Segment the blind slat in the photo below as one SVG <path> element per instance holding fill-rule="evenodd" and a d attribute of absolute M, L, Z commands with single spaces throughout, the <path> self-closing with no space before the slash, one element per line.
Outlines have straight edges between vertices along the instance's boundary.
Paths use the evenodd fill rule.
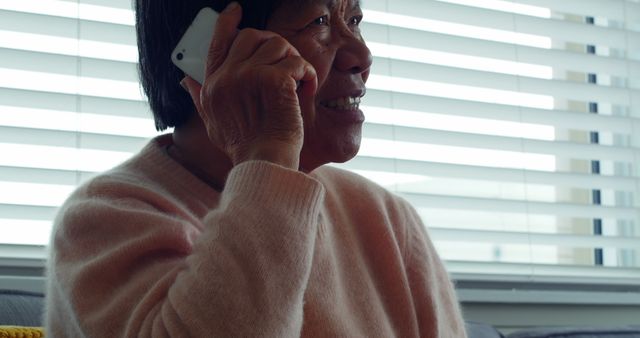
<path fill-rule="evenodd" d="M 2 48 L 0 48 L 0 57 L 3 60 L 2 67 L 7 68 L 36 72 L 45 72 L 58 74 L 80 76 L 94 78 L 133 82 L 137 83 L 137 67 L 135 63 L 93 59 L 94 58 L 78 58 L 77 56 L 63 55 L 54 55 Z"/>
<path fill-rule="evenodd" d="M 366 5 L 371 9 L 411 17 L 418 17 L 424 20 L 436 20 L 444 22 L 508 31 L 512 31 L 546 37 L 556 40 L 588 44 L 596 44 L 616 48 L 627 48 L 636 49 L 640 44 L 640 33 L 631 32 L 613 28 L 607 28 L 566 21 L 542 18 L 464 6 L 434 1 L 409 0 L 392 2 L 388 2 L 381 0 L 376 0 Z M 407 26 L 407 20 L 398 20 L 394 22 Z"/>
<path fill-rule="evenodd" d="M 96 134 L 87 132 L 82 133 L 82 137 L 78 138 L 78 132 L 74 131 L 52 130 L 32 129 L 0 126 L 0 143 L 7 143 L 30 145 L 38 145 L 52 147 L 74 149 L 80 146 L 84 149 L 113 151 L 120 152 L 134 152 L 140 149 L 140 146 L 147 141 L 147 137 L 134 137 L 123 135 Z"/>
<path fill-rule="evenodd" d="M 113 1 L 109 2 L 103 1 L 99 4 L 94 1 L 76 1 L 72 2 L 68 1 L 44 0 L 22 0 L 18 2 L 11 2 L 7 1 L 0 3 L 0 9 L 26 13 L 29 13 L 67 18 L 89 20 L 114 24 L 133 25 L 134 21 L 133 13 L 131 10 L 131 3 L 127 1 Z"/>
<path fill-rule="evenodd" d="M 136 101 L 144 101 L 145 99 L 138 84 L 134 82 L 88 78 L 69 75 L 64 75 L 0 68 L 0 87 L 12 89 L 34 91 L 51 93 L 89 96 Z"/>
<path fill-rule="evenodd" d="M 636 2 L 617 0 L 619 1 L 584 0 L 565 0 L 561 1 L 553 0 L 519 0 L 518 2 L 542 7 L 564 13 L 568 13 L 586 16 L 604 17 L 612 20 L 621 21 L 627 21 L 632 22 L 640 20 L 640 4 Z"/>
<path fill-rule="evenodd" d="M 635 148 L 594 144 L 585 144 L 557 141 L 547 141 L 515 138 L 511 137 L 492 136 L 427 129 L 396 126 L 382 125 L 367 123 L 363 131 L 363 137 L 412 143 L 487 149 L 505 151 L 554 155 L 559 157 L 589 159 L 604 159 L 618 161 L 629 161 L 640 157 L 640 150 Z"/>
<path fill-rule="evenodd" d="M 631 268 L 614 268 L 599 266 L 580 266 L 561 264 L 554 265 L 530 264 L 495 263 L 460 261 L 448 261 L 447 266 L 454 276 L 458 275 L 460 279 L 466 279 L 498 281 L 521 281 L 533 283 L 539 282 L 544 283 L 573 283 L 581 285 L 586 284 L 631 285 L 637 285 L 640 278 L 640 270 Z"/>
<path fill-rule="evenodd" d="M 81 174 L 84 174 L 73 171 L 53 170 L 49 170 L 38 168 L 24 168 L 16 167 L 0 166 L 0 181 L 11 182 L 22 182 L 42 184 L 70 185 L 74 185 L 78 184 L 78 179 Z"/>
<path fill-rule="evenodd" d="M 555 202 L 557 203 L 505 200 L 497 199 L 434 195 L 409 193 L 399 193 L 419 208 L 438 208 L 466 210 L 478 210 L 502 212 L 528 214 L 534 214 L 582 218 L 611 219 L 629 220 L 636 219 L 639 211 L 631 207 L 609 207 L 597 205 L 583 205 Z"/>
<path fill-rule="evenodd" d="M 493 243 L 498 242 L 516 244 L 528 244 L 535 245 L 554 246 L 566 248 L 606 248 L 629 249 L 636 249 L 640 247 L 640 237 L 620 237 L 587 235 L 571 235 L 555 233 L 538 233 L 532 232 L 526 233 L 503 231 L 481 231 L 465 229 L 446 229 L 434 227 L 430 229 L 431 234 L 440 240 L 458 242 L 478 242 Z"/>
<path fill-rule="evenodd" d="M 390 27 L 365 21 L 362 28 L 366 39 L 378 44 L 387 44 L 394 46 L 407 47 L 418 50 L 435 50 L 449 53 L 525 63 L 552 67 L 557 72 L 565 70 L 607 74 L 626 77 L 630 76 L 636 77 L 640 72 L 640 62 L 636 60 L 629 60 L 613 55 L 607 56 L 587 54 L 586 49 L 581 53 L 573 50 L 547 49 L 524 46 L 516 46 L 506 43 L 454 36 L 438 33 L 426 32 L 398 27 Z"/>
<path fill-rule="evenodd" d="M 420 80 L 428 79 L 425 83 L 449 84 L 463 86 L 501 90 L 541 95 L 545 95 L 551 98 L 563 98 L 587 102 L 594 101 L 611 102 L 621 104 L 627 104 L 640 101 L 640 90 L 631 89 L 561 80 L 552 80 L 518 77 L 513 75 L 489 73 L 481 71 L 429 65 L 397 60 L 386 61 L 393 70 L 393 76 L 405 79 Z M 392 81 L 386 76 L 384 82 L 389 83 L 389 87 L 397 87 L 396 91 L 418 90 L 417 93 L 421 92 L 420 88 L 411 88 L 407 89 L 400 87 L 401 81 Z M 386 75 L 376 71 L 375 75 Z M 522 105 L 527 106 L 524 102 Z"/>
<path fill-rule="evenodd" d="M 4 204 L 0 203 L 0 218 L 7 219 L 21 219 L 40 220 L 44 220 L 49 221 L 53 219 L 58 208 L 57 207 L 43 206 L 14 205 L 8 204 Z"/>
<path fill-rule="evenodd" d="M 94 114 L 108 116 L 146 118 L 152 118 L 148 105 L 146 101 L 138 101 L 124 100 L 111 97 L 94 97 L 60 93 L 42 92 L 36 92 L 27 90 L 10 88 L 0 88 L 0 106 L 11 107 L 3 113 L 10 114 L 13 107 L 42 110 Z"/>
<path fill-rule="evenodd" d="M 640 120 L 634 117 L 615 116 L 572 111 L 539 109 L 470 101 L 402 93 L 391 93 L 381 90 L 369 89 L 364 100 L 365 104 L 377 107 L 394 108 L 399 110 L 420 111 L 437 114 L 482 118 L 493 120 L 540 124 L 558 127 L 572 128 L 578 130 L 607 131 L 629 134 L 636 130 L 640 130 L 637 126 Z"/>
<path fill-rule="evenodd" d="M 632 177 L 611 176 L 573 173 L 551 172 L 502 168 L 495 168 L 467 165 L 427 162 L 359 156 L 355 159 L 339 166 L 345 168 L 353 170 L 371 170 L 437 177 L 468 179 L 501 182 L 506 182 L 547 185 L 557 187 L 567 187 L 587 189 L 599 189 L 604 190 L 608 189 L 620 191 L 633 191 L 637 185 L 640 185 L 640 179 Z"/>

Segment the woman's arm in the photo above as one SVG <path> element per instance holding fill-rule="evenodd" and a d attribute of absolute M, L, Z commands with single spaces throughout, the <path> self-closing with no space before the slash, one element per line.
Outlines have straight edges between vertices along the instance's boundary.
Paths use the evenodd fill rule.
<path fill-rule="evenodd" d="M 303 296 L 309 275 L 316 232 L 318 212 L 323 198 L 323 189 L 320 183 L 303 174 L 268 163 L 253 161 L 237 166 L 230 174 L 219 207 L 209 213 L 202 224 L 198 225 L 155 208 L 160 204 L 152 192 L 139 189 L 94 183 L 86 192 L 72 199 L 62 211 L 54 232 L 49 291 L 48 334 L 53 337 L 87 336 L 92 337 L 183 337 L 244 336 L 298 337 L 302 323 Z M 124 195 L 137 198 L 114 198 L 127 189 Z"/>
<path fill-rule="evenodd" d="M 48 315 L 51 336 L 117 337 L 122 336 L 174 337 L 247 336 L 298 336 L 302 323 L 302 301 L 309 273 L 323 188 L 318 182 L 297 171 L 303 139 L 301 104 L 312 104 L 317 85 L 315 70 L 286 40 L 274 33 L 249 29 L 236 31 L 242 15 L 241 7 L 229 8 L 220 14 L 208 57 L 205 82 L 201 86 L 188 77 L 184 81 L 206 128 L 209 141 L 226 155 L 234 166 L 227 179 L 220 205 L 202 220 L 181 218 L 171 210 L 157 206 L 171 204 L 157 193 L 129 184 L 95 182 L 71 200 L 61 212 L 54 235 L 49 303 L 54 305 Z"/>

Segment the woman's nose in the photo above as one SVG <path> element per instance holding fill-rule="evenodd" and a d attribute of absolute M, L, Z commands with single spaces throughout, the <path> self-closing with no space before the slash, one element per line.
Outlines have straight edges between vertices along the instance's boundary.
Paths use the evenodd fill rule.
<path fill-rule="evenodd" d="M 336 53 L 335 66 L 339 71 L 354 74 L 360 74 L 369 71 L 373 61 L 372 55 L 369 49 L 361 38 L 357 36 L 352 35 L 344 38 L 345 40 Z"/>

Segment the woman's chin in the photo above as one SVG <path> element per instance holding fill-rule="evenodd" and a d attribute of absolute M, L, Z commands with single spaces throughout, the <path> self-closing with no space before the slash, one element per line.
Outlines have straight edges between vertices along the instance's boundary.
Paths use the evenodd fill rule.
<path fill-rule="evenodd" d="M 347 145 L 344 145 L 338 154 L 336 154 L 334 159 L 330 162 L 339 163 L 343 163 L 348 161 L 352 159 L 358 154 L 360 147 L 360 143 L 359 141 L 356 143 L 351 144 Z"/>
<path fill-rule="evenodd" d="M 354 158 L 357 154 L 360 148 L 361 135 L 358 132 L 357 135 L 352 135 L 339 140 L 338 138 L 334 138 L 321 145 L 313 142 L 309 143 L 305 142 L 301 154 L 300 161 L 301 167 L 305 172 L 309 172 L 323 165 L 330 163 L 344 163 Z"/>

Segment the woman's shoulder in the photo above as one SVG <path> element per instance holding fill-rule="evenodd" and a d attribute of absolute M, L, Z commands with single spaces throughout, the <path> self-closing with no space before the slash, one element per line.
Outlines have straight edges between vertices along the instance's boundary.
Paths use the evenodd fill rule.
<path fill-rule="evenodd" d="M 338 213 L 339 217 L 347 217 L 350 225 L 356 227 L 363 227 L 393 234 L 388 238 L 394 238 L 403 257 L 406 257 L 407 251 L 413 238 L 420 237 L 422 224 L 421 220 L 413 206 L 404 198 L 390 191 L 381 185 L 353 172 L 334 167 L 324 166 L 315 171 L 314 175 L 325 187 L 326 192 L 325 199 L 326 213 Z"/>
<path fill-rule="evenodd" d="M 145 192 L 152 192 L 158 189 L 157 185 L 152 183 L 146 175 L 142 172 L 130 169 L 123 164 L 104 172 L 100 173 L 90 178 L 77 187 L 75 191 L 68 197 L 66 204 L 83 201 L 101 201 L 116 200 L 124 198 L 135 198 L 136 193 Z"/>
<path fill-rule="evenodd" d="M 158 189 L 152 185 L 147 183 L 144 174 L 128 170 L 119 166 L 106 172 L 98 174 L 80 185 L 66 200 L 59 209 L 56 216 L 55 229 L 63 228 L 86 227 L 88 223 L 93 227 L 98 223 L 106 221 L 112 216 L 131 214 L 141 211 L 155 213 L 161 210 L 156 202 L 159 196 Z"/>
<path fill-rule="evenodd" d="M 313 171 L 312 175 L 321 182 L 328 188 L 337 189 L 342 189 L 362 191 L 370 191 L 386 194 L 387 190 L 378 184 L 363 176 L 357 173 L 330 165 L 325 165 Z"/>
<path fill-rule="evenodd" d="M 149 144 L 146 147 L 126 161 L 106 171 L 96 174 L 78 186 L 78 188 L 70 195 L 69 200 L 95 199 L 116 199 L 128 194 L 134 193 L 137 191 L 151 191 L 159 189 L 159 184 L 149 176 L 153 174 L 147 170 L 149 166 L 148 161 L 152 160 L 150 155 Z"/>
<path fill-rule="evenodd" d="M 325 187 L 327 190 L 342 194 L 351 195 L 355 194 L 360 196 L 386 200 L 404 203 L 404 199 L 400 197 L 381 185 L 355 172 L 332 166 L 324 165 L 312 173 Z"/>
<path fill-rule="evenodd" d="M 413 217 L 414 209 L 406 199 L 396 194 L 379 184 L 357 173 L 331 166 L 323 166 L 312 173 L 324 186 L 327 192 L 325 199 L 333 200 L 335 203 L 357 209 L 366 209 L 376 213 L 381 213 L 395 221 L 392 223 L 406 223 L 406 219 Z"/>
<path fill-rule="evenodd" d="M 176 163 L 163 153 L 162 146 L 162 138 L 157 138 L 152 140 L 139 152 L 124 162 L 107 171 L 98 174 L 81 184 L 68 198 L 61 208 L 60 214 L 70 208 L 102 207 L 108 205 L 130 205 L 136 208 L 144 207 L 161 211 L 174 208 L 181 204 L 188 206 L 199 201 L 212 202 L 212 195 L 206 186 L 189 175 Z"/>

